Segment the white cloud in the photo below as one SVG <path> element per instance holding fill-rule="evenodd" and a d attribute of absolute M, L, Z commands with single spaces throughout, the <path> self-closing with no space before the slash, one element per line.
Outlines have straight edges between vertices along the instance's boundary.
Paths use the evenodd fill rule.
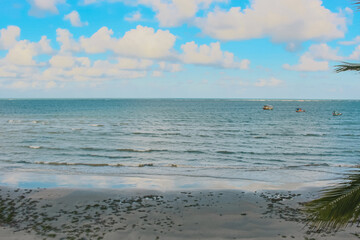
<path fill-rule="evenodd" d="M 156 13 L 156 17 L 162 27 L 174 27 L 179 26 L 184 23 L 189 21 L 194 18 L 197 12 L 201 9 L 208 9 L 211 4 L 217 2 L 228 2 L 228 0 L 83 0 L 84 5 L 97 3 L 105 1 L 110 2 L 122 2 L 126 4 L 134 6 L 139 5 L 144 5 L 149 7 Z M 141 16 L 139 13 L 135 13 L 135 14 L 129 17 L 125 18 L 125 20 L 130 21 L 135 21 L 140 20 Z"/>
<path fill-rule="evenodd" d="M 354 40 L 348 41 L 343 41 L 339 42 L 339 44 L 344 45 L 355 45 L 360 43 L 360 36 L 358 36 L 353 39 Z"/>
<path fill-rule="evenodd" d="M 49 12 L 53 14 L 58 14 L 58 10 L 56 5 L 61 4 L 65 4 L 66 2 L 66 0 L 29 0 L 30 4 L 31 4 L 31 8 L 29 12 L 30 15 L 41 16 L 45 13 Z"/>
<path fill-rule="evenodd" d="M 17 39 L 20 35 L 20 28 L 16 26 L 9 26 L 6 28 L 4 28 L 0 30 L 0 50 L 5 50 L 9 49 L 15 45 L 17 41 Z"/>
<path fill-rule="evenodd" d="M 178 26 L 187 21 L 191 19 L 195 16 L 199 9 L 207 9 L 211 3 L 216 2 L 227 2 L 227 0 L 172 0 L 168 1 L 160 0 L 139 0 L 138 3 L 150 6 L 157 14 L 156 15 L 157 19 L 159 20 L 160 26 L 167 27 L 174 27 Z"/>
<path fill-rule="evenodd" d="M 333 49 L 328 46 L 329 45 L 322 43 L 324 44 L 314 44 L 310 46 L 308 51 L 303 54 L 300 58 L 299 64 L 292 66 L 288 64 L 284 64 L 283 67 L 284 69 L 298 71 L 325 71 L 329 69 L 329 65 L 328 61 L 341 61 L 345 60 L 345 58 L 341 56 L 338 55 L 338 49 Z M 323 60 L 321 61 L 315 61 L 317 60 Z"/>
<path fill-rule="evenodd" d="M 283 68 L 287 70 L 298 71 L 326 71 L 329 69 L 329 65 L 327 61 L 317 61 L 307 54 L 304 54 L 304 55 L 300 57 L 300 61 L 299 64 L 292 66 L 288 64 L 285 64 L 284 63 Z"/>
<path fill-rule="evenodd" d="M 141 13 L 138 11 L 131 13 L 123 19 L 125 19 L 127 21 L 131 22 L 136 21 L 140 21 L 142 17 Z"/>
<path fill-rule="evenodd" d="M 189 64 L 211 65 L 225 68 L 229 68 L 248 69 L 249 67 L 250 61 L 246 59 L 239 62 L 234 61 L 234 54 L 229 52 L 223 52 L 220 47 L 220 43 L 218 42 L 214 43 L 210 43 L 210 45 L 206 45 L 206 44 L 198 46 L 195 42 L 189 42 L 181 46 L 183 53 L 180 57 L 183 62 Z"/>
<path fill-rule="evenodd" d="M 170 63 L 162 61 L 158 63 L 159 67 L 159 68 L 161 71 L 172 72 L 177 72 L 182 71 L 182 67 L 181 64 L 174 63 Z"/>
<path fill-rule="evenodd" d="M 81 22 L 79 13 L 75 10 L 70 13 L 64 16 L 64 20 L 69 20 L 72 26 L 79 27 L 85 26 L 88 25 L 88 22 Z"/>
<path fill-rule="evenodd" d="M 115 65 L 120 69 L 130 69 L 134 70 L 136 69 L 140 69 L 144 70 L 149 68 L 153 65 L 153 61 L 145 59 L 141 59 L 123 58 L 118 58 L 118 63 Z"/>
<path fill-rule="evenodd" d="M 93 34 L 90 38 L 80 37 L 80 47 L 87 53 L 102 53 L 115 47 L 116 41 L 116 39 L 110 37 L 114 34 L 112 30 L 107 28 L 108 27 L 101 27 L 97 32 Z"/>
<path fill-rule="evenodd" d="M 50 54 L 54 52 L 54 51 L 50 45 L 50 41 L 46 36 L 42 36 L 39 42 L 37 43 L 36 43 L 35 47 L 37 48 L 37 52 L 40 54 Z"/>
<path fill-rule="evenodd" d="M 153 61 L 142 59 L 119 58 L 114 62 L 110 62 L 107 60 L 97 60 L 92 63 L 88 57 L 76 57 L 69 55 L 56 55 L 51 58 L 49 62 L 51 66 L 43 72 L 39 79 L 49 81 L 60 81 L 64 82 L 69 81 L 85 81 L 96 82 L 110 80 L 129 79 L 142 77 L 146 76 L 148 70 L 153 63 Z"/>
<path fill-rule="evenodd" d="M 257 38 L 269 37 L 275 42 L 285 42 L 289 43 L 298 42 L 309 40 L 325 40 L 339 38 L 343 37 L 346 26 L 346 18 L 338 13 L 334 13 L 324 7 L 321 0 L 275 0 L 271 1 L 267 0 L 253 0 L 250 7 L 242 10 L 240 7 L 232 7 L 229 11 L 217 9 L 213 12 L 209 13 L 206 18 L 198 18 L 197 24 L 203 31 L 206 34 L 217 39 L 226 40 L 237 40 Z"/>
<path fill-rule="evenodd" d="M 158 70 L 154 71 L 153 70 L 152 76 L 155 77 L 159 77 L 163 76 L 163 72 L 161 71 L 156 71 Z"/>
<path fill-rule="evenodd" d="M 53 81 L 50 81 L 46 83 L 45 88 L 48 89 L 54 88 L 57 87 L 57 83 Z"/>
<path fill-rule="evenodd" d="M 133 29 L 125 33 L 125 35 L 117 41 L 117 43 L 113 51 L 121 55 L 136 57 L 153 58 L 162 58 L 171 56 L 171 49 L 172 49 L 176 39 L 176 37 L 168 31 L 159 30 L 155 32 L 153 28 L 148 27 L 144 27 L 139 25 L 136 29 Z"/>
<path fill-rule="evenodd" d="M 76 66 L 79 67 L 90 67 L 91 62 L 89 58 L 85 57 L 74 57 L 70 55 L 55 55 L 57 56 L 53 56 L 49 61 L 50 65 L 55 68 L 59 68 L 66 69 L 72 68 Z"/>
<path fill-rule="evenodd" d="M 358 45 L 353 52 L 349 57 L 350 60 L 359 60 L 360 58 L 360 45 Z"/>
<path fill-rule="evenodd" d="M 23 40 L 19 41 L 11 48 L 9 50 L 5 58 L 6 62 L 11 64 L 27 66 L 34 66 L 38 64 L 33 59 L 33 56 L 34 57 L 41 54 L 48 54 L 52 52 L 53 51 L 50 45 L 49 44 L 50 41 L 45 37 L 47 36 L 43 36 L 40 41 L 36 43 L 30 42 L 27 40 Z"/>
<path fill-rule="evenodd" d="M 60 51 L 63 52 L 79 52 L 80 50 L 80 44 L 79 44 L 73 39 L 73 35 L 67 30 L 58 28 L 56 31 L 57 35 L 56 39 L 61 45 Z"/>
<path fill-rule="evenodd" d="M 275 78 L 273 77 L 269 79 L 261 79 L 253 85 L 255 85 L 257 87 L 273 87 L 278 86 L 283 84 L 283 81 Z"/>
<path fill-rule="evenodd" d="M 322 60 L 340 61 L 344 60 L 344 58 L 338 55 L 338 49 L 333 49 L 328 46 L 329 45 L 322 43 L 324 44 L 316 44 L 312 45 L 309 47 L 309 51 L 305 54 L 309 54 L 307 55 L 310 56 L 315 59 Z"/>
<path fill-rule="evenodd" d="M 107 27 L 103 27 L 89 38 L 81 37 L 80 42 L 81 48 L 88 53 L 101 53 L 109 50 L 121 56 L 134 57 L 147 58 L 154 59 L 170 57 L 173 55 L 171 51 L 175 42 L 176 37 L 168 31 L 158 30 L 156 31 L 152 28 L 139 25 L 134 29 L 130 30 L 121 38 L 112 38 L 113 31 L 108 29 Z"/>

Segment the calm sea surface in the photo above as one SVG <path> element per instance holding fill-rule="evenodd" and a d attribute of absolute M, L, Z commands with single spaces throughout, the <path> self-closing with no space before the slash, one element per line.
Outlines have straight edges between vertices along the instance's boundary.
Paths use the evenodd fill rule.
<path fill-rule="evenodd" d="M 0 100 L 0 185 L 27 187 L 58 186 L 87 187 L 140 187 L 149 188 L 153 186 L 162 188 L 211 187 L 240 188 L 245 186 L 297 186 L 301 185 L 314 186 L 341 178 L 350 171 L 355 169 L 360 161 L 360 101 L 296 101 L 226 100 L 204 99 L 199 100 L 179 99 L 138 99 L 130 100 Z M 261 110 L 266 103 L 275 106 L 273 111 Z M 342 112 L 343 116 L 333 117 L 332 110 Z M 305 109 L 306 113 L 295 113 L 297 106 Z"/>

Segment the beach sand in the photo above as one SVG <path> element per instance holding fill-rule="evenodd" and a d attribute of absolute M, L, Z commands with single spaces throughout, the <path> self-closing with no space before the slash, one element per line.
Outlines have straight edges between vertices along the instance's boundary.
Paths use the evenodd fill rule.
<path fill-rule="evenodd" d="M 94 190 L 82 189 L 17 189 L 0 187 L 0 239 L 12 240 L 55 239 L 153 239 L 300 239 L 360 239 L 356 236 L 360 231 L 356 226 L 350 227 L 345 230 L 334 233 L 314 233 L 306 226 L 305 215 L 300 211 L 301 203 L 314 198 L 316 194 L 308 191 L 296 192 L 277 192 L 273 191 L 253 192 L 246 192 L 230 190 L 200 190 L 168 191 L 108 189 L 98 189 Z"/>

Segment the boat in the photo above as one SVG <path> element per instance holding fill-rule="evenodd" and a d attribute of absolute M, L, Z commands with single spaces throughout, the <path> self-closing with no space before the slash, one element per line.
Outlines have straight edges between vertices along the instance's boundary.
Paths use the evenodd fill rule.
<path fill-rule="evenodd" d="M 296 112 L 305 112 L 305 110 L 301 108 L 298 108 L 297 107 Z"/>
<path fill-rule="evenodd" d="M 332 115 L 335 116 L 341 116 L 342 114 L 342 113 L 335 111 L 333 111 Z"/>
<path fill-rule="evenodd" d="M 264 105 L 263 108 L 263 110 L 273 110 L 273 106 L 271 105 Z"/>

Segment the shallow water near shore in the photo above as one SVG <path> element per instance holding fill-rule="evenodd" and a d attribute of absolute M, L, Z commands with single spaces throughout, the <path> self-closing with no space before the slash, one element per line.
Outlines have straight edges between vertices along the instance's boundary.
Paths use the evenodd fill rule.
<path fill-rule="evenodd" d="M 90 188 L 94 187 L 117 188 L 180 189 L 192 188 L 197 189 L 296 189 L 300 187 L 324 186 L 337 181 L 353 170 L 358 168 L 360 152 L 358 145 L 360 138 L 360 101 L 345 101 L 315 100 L 310 101 L 288 100 L 270 100 L 170 99 L 103 99 L 63 100 L 46 99 L 42 100 L 0 100 L 0 152 L 0 185 L 29 188 L 44 187 L 71 187 Z M 274 110 L 265 112 L 262 108 L 266 104 L 274 105 Z M 335 110 L 342 112 L 342 116 L 334 117 L 331 113 Z M 295 113 L 297 107 L 305 109 L 304 113 Z"/>

